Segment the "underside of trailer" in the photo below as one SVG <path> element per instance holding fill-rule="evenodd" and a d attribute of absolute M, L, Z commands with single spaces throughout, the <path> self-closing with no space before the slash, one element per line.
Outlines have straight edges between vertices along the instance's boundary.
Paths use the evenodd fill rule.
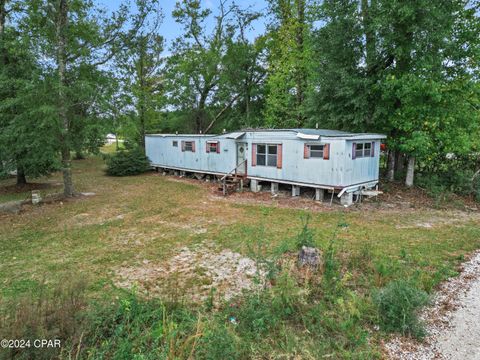
<path fill-rule="evenodd" d="M 349 206 L 356 202 L 361 202 L 364 197 L 373 197 L 382 193 L 378 189 L 378 180 L 371 181 L 347 186 L 333 186 L 292 181 L 286 180 L 249 176 L 245 171 L 238 172 L 238 166 L 228 173 L 216 172 L 211 171 L 168 166 L 157 164 L 152 164 L 152 168 L 164 175 L 173 175 L 183 177 L 190 176 L 200 180 L 204 180 L 219 183 L 219 189 L 225 196 L 234 191 L 244 191 L 247 185 L 252 192 L 259 192 L 270 187 L 270 192 L 274 195 L 278 193 L 280 184 L 290 186 L 292 197 L 300 196 L 303 189 L 311 189 L 315 190 L 315 201 L 329 201 L 331 205 L 336 197 L 339 199 L 341 204 Z M 246 167 L 246 159 L 244 164 L 238 164 Z"/>

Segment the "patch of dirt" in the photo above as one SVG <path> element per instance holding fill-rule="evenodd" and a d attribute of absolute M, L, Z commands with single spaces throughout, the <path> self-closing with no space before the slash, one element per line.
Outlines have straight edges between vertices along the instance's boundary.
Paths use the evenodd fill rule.
<path fill-rule="evenodd" d="M 177 254 L 166 261 L 158 263 L 145 260 L 134 266 L 123 266 L 115 269 L 116 281 L 117 286 L 130 289 L 136 287 L 147 296 L 156 296 L 168 300 L 182 300 L 194 302 L 200 302 L 204 301 L 215 292 L 213 299 L 214 303 L 218 304 L 225 300 L 229 300 L 236 296 L 241 294 L 243 290 L 250 290 L 263 287 L 265 283 L 266 272 L 251 259 L 240 254 L 227 249 L 219 251 L 212 245 L 207 243 L 202 243 L 190 249 L 186 247 L 179 249 Z"/>
<path fill-rule="evenodd" d="M 421 313 L 421 319 L 425 322 L 428 335 L 422 343 L 408 338 L 396 336 L 383 345 L 388 358 L 398 360 L 431 360 L 435 359 L 470 360 L 480 359 L 480 251 L 476 251 L 472 256 L 469 261 L 463 264 L 460 275 L 441 284 L 434 298 L 432 305 Z"/>
<path fill-rule="evenodd" d="M 158 225 L 162 225 L 168 228 L 180 230 L 184 230 L 193 234 L 203 234 L 207 233 L 207 229 L 199 225 L 195 224 L 191 224 L 180 222 L 176 222 L 163 220 L 165 216 L 161 215 L 155 215 L 146 217 L 139 221 L 142 223 L 150 223 Z"/>
<path fill-rule="evenodd" d="M 209 182 L 186 176 L 183 177 L 179 176 L 166 175 L 167 181 L 186 183 L 207 188 L 210 194 L 211 200 L 219 200 L 241 204 L 263 204 L 269 206 L 273 205 L 282 208 L 288 208 L 303 209 L 316 212 L 335 211 L 342 207 L 347 211 L 382 211 L 391 212 L 424 209 L 441 208 L 446 210 L 461 211 L 476 211 L 480 210 L 478 203 L 471 199 L 453 195 L 451 201 L 442 203 L 441 206 L 423 190 L 417 187 L 407 188 L 402 184 L 397 182 L 389 183 L 384 183 L 380 182 L 380 190 L 384 192 L 376 197 L 368 199 L 364 198 L 361 204 L 355 204 L 346 209 L 339 203 L 336 194 L 331 207 L 330 202 L 330 194 L 326 194 L 323 202 L 314 201 L 314 189 L 304 188 L 300 197 L 292 197 L 290 191 L 279 191 L 277 195 L 273 195 L 267 190 L 256 193 L 250 192 L 247 185 L 244 192 L 235 192 L 224 197 L 219 189 L 220 183 L 216 182 Z M 164 176 L 157 173 L 156 176 Z"/>
<path fill-rule="evenodd" d="M 118 210 L 105 207 L 99 212 L 91 213 L 81 213 L 77 214 L 65 221 L 65 223 L 61 224 L 62 226 L 73 227 L 80 227 L 94 225 L 102 225 L 108 222 L 118 220 L 122 220 L 125 218 L 125 214 L 113 215 Z"/>
<path fill-rule="evenodd" d="M 221 184 L 217 182 L 199 180 L 195 178 L 175 176 L 169 175 L 165 177 L 168 181 L 186 183 L 207 188 L 210 194 L 209 199 L 217 201 L 233 202 L 237 204 L 252 204 L 257 205 L 262 204 L 270 206 L 274 205 L 281 208 L 291 208 L 308 210 L 313 211 L 332 211 L 337 210 L 340 205 L 335 203 L 333 204 L 337 206 L 331 206 L 329 201 L 320 202 L 314 201 L 314 191 L 310 189 L 303 190 L 301 196 L 297 197 L 292 197 L 290 191 L 280 191 L 273 196 L 270 191 L 263 191 L 256 193 L 250 192 L 247 185 L 242 192 L 236 192 L 232 193 L 225 197 L 219 189 Z"/>
<path fill-rule="evenodd" d="M 451 211 L 436 211 L 432 210 L 433 213 L 424 219 L 418 218 L 409 224 L 396 225 L 395 227 L 398 229 L 423 228 L 428 229 L 434 228 L 440 226 L 450 225 L 455 226 L 462 226 L 465 222 L 472 221 L 476 221 L 480 220 L 480 212 Z"/>
<path fill-rule="evenodd" d="M 426 191 L 418 187 L 406 188 L 403 183 L 395 182 L 385 182 L 381 181 L 379 184 L 379 190 L 383 191 L 383 194 L 380 194 L 377 199 L 372 199 L 361 205 L 363 206 L 368 203 L 373 207 L 377 209 L 429 209 L 434 208 L 439 209 L 462 210 L 479 211 L 478 203 L 470 197 L 463 197 L 453 194 L 449 194 L 449 199 L 439 203 L 436 202 L 435 199 L 428 195 Z"/>

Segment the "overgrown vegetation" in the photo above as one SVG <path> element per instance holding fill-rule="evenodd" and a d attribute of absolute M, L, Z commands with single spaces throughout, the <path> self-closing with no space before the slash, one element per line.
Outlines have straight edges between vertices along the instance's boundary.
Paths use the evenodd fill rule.
<path fill-rule="evenodd" d="M 106 171 L 108 175 L 113 176 L 126 176 L 137 175 L 145 172 L 150 169 L 150 163 L 148 159 L 145 155 L 142 149 L 138 147 L 134 147 L 128 150 L 120 150 L 112 155 L 106 155 L 107 170 Z"/>
<path fill-rule="evenodd" d="M 79 346 L 84 333 L 84 313 L 87 307 L 86 284 L 83 280 L 77 280 L 64 279 L 64 281 L 52 289 L 44 286 L 30 290 L 25 294 L 9 301 L 0 300 L 0 339 L 15 339 L 29 341 L 24 347 L 16 346 L 9 348 L 1 348 L 0 353 L 0 359 L 51 359 L 56 357 L 61 351 L 66 359 L 68 352 Z M 61 340 L 61 347 L 47 347 L 40 349 L 36 348 L 34 343 L 35 339 Z"/>
<path fill-rule="evenodd" d="M 405 212 L 367 208 L 359 211 L 334 208 L 329 211 L 306 211 L 300 208 L 284 208 L 268 201 L 244 204 L 214 197 L 207 188 L 194 183 L 148 174 L 132 177 L 106 177 L 99 157 L 73 162 L 79 191 L 96 192 L 95 196 L 31 209 L 17 216 L 0 215 L 0 291 L 2 319 L 1 335 L 59 337 L 62 341 L 61 358 L 75 358 L 80 348 L 79 359 L 88 358 L 188 358 L 193 349 L 193 359 L 292 357 L 307 358 L 380 358 L 379 344 L 387 331 L 403 332 L 405 328 L 384 326 L 384 316 L 371 294 L 384 291 L 393 282 L 403 280 L 430 294 L 439 282 L 453 275 L 464 255 L 480 247 L 479 216 L 467 211 L 452 227 L 453 212 L 417 207 Z M 145 264 L 163 263 L 178 254 L 183 246 L 197 246 L 203 242 L 211 244 L 213 249 L 228 249 L 254 259 L 258 267 L 268 271 L 266 289 L 248 292 L 227 302 L 216 302 L 219 291 L 212 290 L 212 296 L 203 303 L 189 304 L 180 288 L 181 274 L 173 279 L 171 288 L 158 299 L 146 299 L 141 292 L 126 293 L 111 285 L 118 280 L 114 272 L 125 267 L 146 268 Z M 320 248 L 322 261 L 318 271 L 297 268 L 298 241 Z M 392 295 L 385 308 L 400 314 L 405 305 Z M 59 286 L 89 273 L 88 285 Z M 43 354 L 32 350 L 15 352 L 17 357 L 40 358 Z M 417 222 L 435 220 L 430 228 L 416 227 Z M 49 181 L 58 182 L 61 174 L 55 174 Z M 58 353 L 46 352 L 44 358 L 50 358 Z M 382 331 L 373 331 L 375 325 L 380 325 Z M 11 353 L 0 353 L 8 359 Z M 408 329 L 405 334 L 416 334 Z"/>
<path fill-rule="evenodd" d="M 477 201 L 480 201 L 480 177 L 475 172 L 473 167 L 466 164 L 463 169 L 455 168 L 443 171 L 438 171 L 434 173 L 430 172 L 421 173 L 417 178 L 417 185 L 426 190 L 428 194 L 438 201 L 447 200 L 453 194 L 457 194 L 463 196 L 469 196 L 473 198 Z"/>
<path fill-rule="evenodd" d="M 302 358 L 320 358 L 326 355 L 342 358 L 380 358 L 380 354 L 370 343 L 367 329 L 378 317 L 383 330 L 400 332 L 405 335 L 420 336 L 424 334 L 416 312 L 427 303 L 428 295 L 403 280 L 394 280 L 374 294 L 373 300 L 358 291 L 351 273 L 342 269 L 338 254 L 337 235 L 348 226 L 342 215 L 323 251 L 324 260 L 322 268 L 312 273 L 305 273 L 297 269 L 294 258 L 289 258 L 289 252 L 284 246 L 280 252 L 275 250 L 274 264 L 276 270 L 269 279 L 268 286 L 223 303 L 219 308 L 214 309 L 208 301 L 204 304 L 187 304 L 170 297 L 168 303 L 158 299 L 145 299 L 135 293 L 119 292 L 113 302 L 109 297 L 86 303 L 84 283 L 72 282 L 70 286 L 51 289 L 43 285 L 33 293 L 22 296 L 20 302 L 7 301 L 0 304 L 2 324 L 0 336 L 7 338 L 14 336 L 20 338 L 56 338 L 62 340 L 62 349 L 16 351 L 12 350 L 0 354 L 0 358 L 45 359 L 55 356 L 61 358 L 166 359 L 249 359 L 256 356 L 281 357 L 291 353 Z M 314 235 L 308 224 L 308 217 L 303 216 L 301 229 L 295 239 L 308 239 L 307 243 L 314 246 Z M 261 262 L 268 263 L 267 259 L 262 259 L 263 248 L 261 237 L 252 248 Z"/>
<path fill-rule="evenodd" d="M 174 359 L 250 359 L 256 356 L 282 356 L 293 353 L 303 358 L 318 358 L 326 354 L 335 354 L 339 357 L 379 358 L 379 354 L 368 345 L 368 337 L 362 312 L 366 305 L 366 300 L 342 284 L 342 275 L 334 262 L 333 238 L 326 253 L 330 260 L 325 262 L 325 268 L 306 277 L 297 272 L 295 264 L 289 261 L 277 263 L 278 271 L 270 280 L 270 285 L 263 289 L 246 293 L 240 297 L 225 303 L 216 311 L 206 304 L 185 304 L 174 301 L 166 303 L 158 299 L 147 300 L 134 293 L 120 293 L 114 301 L 104 298 L 85 305 L 85 286 L 72 281 L 70 288 L 59 287 L 53 290 L 43 284 L 37 292 L 24 295 L 19 305 L 15 302 L 0 304 L 3 311 L 1 336 L 8 338 L 13 334 L 19 338 L 51 338 L 62 339 L 62 349 L 51 349 L 47 352 L 33 348 L 26 351 L 12 351 L 0 354 L 0 358 L 45 359 L 55 356 L 62 358 L 99 358 L 130 359 L 134 358 L 153 359 L 163 358 Z M 329 273 L 328 282 L 322 282 L 322 273 Z M 293 329 L 303 329 L 304 335 L 300 335 Z M 309 227 L 305 223 L 302 232 Z"/>
<path fill-rule="evenodd" d="M 398 332 L 404 335 L 409 335 L 417 337 L 421 337 L 425 335 L 425 330 L 422 323 L 418 318 L 418 311 L 427 304 L 429 298 L 427 293 L 419 289 L 406 280 L 396 280 L 391 282 L 385 287 L 376 292 L 373 297 L 374 302 L 378 309 L 381 325 L 385 331 Z"/>

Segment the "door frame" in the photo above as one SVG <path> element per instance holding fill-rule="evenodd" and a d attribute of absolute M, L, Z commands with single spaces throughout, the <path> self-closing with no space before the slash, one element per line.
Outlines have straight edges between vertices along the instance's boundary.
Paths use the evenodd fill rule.
<path fill-rule="evenodd" d="M 243 166 L 239 168 L 236 169 L 236 173 L 240 175 L 246 176 L 247 174 L 247 142 L 236 142 L 236 163 L 237 167 L 240 163 L 244 162 Z M 243 156 L 240 160 L 239 153 L 239 149 L 242 145 L 244 149 L 243 154 Z"/>

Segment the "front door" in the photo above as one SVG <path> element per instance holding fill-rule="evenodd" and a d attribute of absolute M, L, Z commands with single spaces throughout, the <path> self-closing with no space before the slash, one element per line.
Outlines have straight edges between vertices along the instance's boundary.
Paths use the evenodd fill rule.
<path fill-rule="evenodd" d="M 237 143 L 237 174 L 241 175 L 245 175 L 246 173 L 246 147 L 247 143 Z"/>

